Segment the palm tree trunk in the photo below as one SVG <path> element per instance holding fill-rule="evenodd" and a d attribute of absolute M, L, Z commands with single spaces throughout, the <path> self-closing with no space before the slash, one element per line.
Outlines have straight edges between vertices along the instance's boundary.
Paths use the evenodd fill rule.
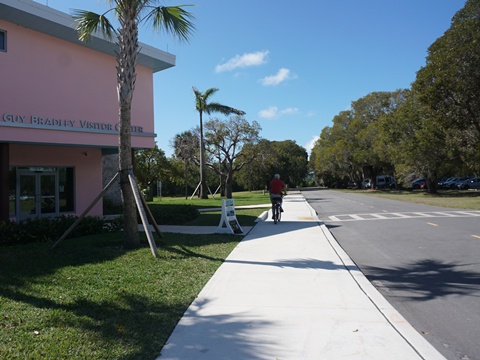
<path fill-rule="evenodd" d="M 135 67 L 138 53 L 138 28 L 135 21 L 136 15 L 133 8 L 125 9 L 121 9 L 126 13 L 119 17 L 121 24 L 121 30 L 118 37 L 119 51 L 117 70 L 119 110 L 120 125 L 119 126 L 119 161 L 120 181 L 123 204 L 124 225 L 123 234 L 125 247 L 135 247 L 139 245 L 139 240 L 138 225 L 134 195 L 128 178 L 128 174 L 132 169 L 131 124 L 131 107 L 136 77 L 136 71 Z"/>
<path fill-rule="evenodd" d="M 205 149 L 203 137 L 203 125 L 202 112 L 200 112 L 200 183 L 199 198 L 204 199 L 208 199 L 208 195 L 206 186 L 205 175 Z"/>

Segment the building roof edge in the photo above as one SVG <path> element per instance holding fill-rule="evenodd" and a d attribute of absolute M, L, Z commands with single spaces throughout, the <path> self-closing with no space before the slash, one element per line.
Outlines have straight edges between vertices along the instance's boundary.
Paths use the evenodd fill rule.
<path fill-rule="evenodd" d="M 0 0 L 0 19 L 67 41 L 113 56 L 117 48 L 116 44 L 99 33 L 93 34 L 88 42 L 83 42 L 78 39 L 78 34 L 75 29 L 76 25 L 74 19 L 70 15 L 31 0 Z M 139 43 L 140 49 L 137 64 L 150 68 L 154 73 L 175 66 L 176 57 L 174 55 L 143 43 Z"/>

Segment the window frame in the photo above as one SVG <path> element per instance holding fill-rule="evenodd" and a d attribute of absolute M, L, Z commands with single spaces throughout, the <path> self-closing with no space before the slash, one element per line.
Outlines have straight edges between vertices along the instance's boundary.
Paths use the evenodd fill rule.
<path fill-rule="evenodd" d="M 3 47 L 0 46 L 0 52 L 7 52 L 7 31 L 2 29 L 0 29 L 0 36 L 4 37 L 3 38 Z"/>

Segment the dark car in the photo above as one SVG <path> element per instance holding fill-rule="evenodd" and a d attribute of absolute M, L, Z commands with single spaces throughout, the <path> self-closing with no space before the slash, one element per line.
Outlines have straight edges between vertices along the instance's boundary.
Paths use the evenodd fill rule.
<path fill-rule="evenodd" d="M 457 178 L 457 180 L 450 183 L 450 189 L 454 189 L 455 190 L 460 189 L 460 187 L 466 180 L 471 179 L 468 177 L 460 177 L 462 178 Z"/>
<path fill-rule="evenodd" d="M 458 181 L 459 181 L 459 178 L 455 177 L 452 177 L 443 182 L 442 186 L 440 187 L 443 189 L 450 189 L 454 188 L 454 186 L 453 184 Z"/>
<path fill-rule="evenodd" d="M 412 190 L 413 189 L 424 189 L 426 186 L 426 180 L 423 178 L 419 178 L 415 180 L 411 183 Z"/>
<path fill-rule="evenodd" d="M 478 178 L 470 178 L 456 183 L 457 187 L 459 190 L 478 189 L 480 188 L 480 179 Z"/>

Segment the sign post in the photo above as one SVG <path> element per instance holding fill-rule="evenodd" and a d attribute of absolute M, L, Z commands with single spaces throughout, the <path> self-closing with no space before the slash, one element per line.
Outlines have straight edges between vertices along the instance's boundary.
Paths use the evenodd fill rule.
<path fill-rule="evenodd" d="M 217 228 L 217 233 L 223 233 L 240 234 L 244 233 L 240 225 L 237 220 L 234 205 L 234 199 L 222 199 L 222 212 L 220 222 Z"/>

